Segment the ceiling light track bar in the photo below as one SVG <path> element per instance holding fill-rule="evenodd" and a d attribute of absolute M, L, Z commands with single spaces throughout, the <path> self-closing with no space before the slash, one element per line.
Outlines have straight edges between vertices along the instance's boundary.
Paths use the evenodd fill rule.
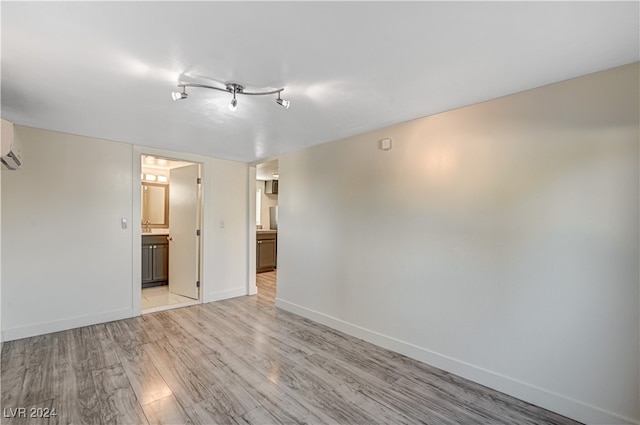
<path fill-rule="evenodd" d="M 191 87 L 200 88 L 206 88 L 220 91 L 225 92 L 233 93 L 233 86 L 236 86 L 236 94 L 251 95 L 267 95 L 280 93 L 285 90 L 282 88 L 269 91 L 261 92 L 251 92 L 245 91 L 243 86 L 238 84 L 232 83 L 227 84 L 225 88 L 207 85 L 202 84 L 188 83 L 183 84 L 178 84 L 178 87 L 183 88 Z"/>

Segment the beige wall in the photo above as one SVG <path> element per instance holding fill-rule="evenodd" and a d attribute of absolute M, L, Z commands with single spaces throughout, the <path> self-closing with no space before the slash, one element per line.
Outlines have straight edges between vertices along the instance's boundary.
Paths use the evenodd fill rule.
<path fill-rule="evenodd" d="M 14 136 L 22 142 L 24 164 L 18 171 L 4 174 L 2 180 L 2 323 L 4 335 L 10 339 L 130 316 L 132 309 L 131 289 L 132 261 L 131 228 L 140 226 L 132 221 L 132 145 L 16 126 Z M 130 224 L 127 230 L 121 229 L 121 218 L 126 218 Z"/>
<path fill-rule="evenodd" d="M 248 164 L 212 158 L 210 160 L 211 175 L 208 180 L 210 188 L 209 199 L 211 210 L 206 219 L 208 223 L 205 227 L 209 230 L 208 242 L 210 248 L 205 259 L 209 277 L 206 301 L 213 301 L 247 294 L 249 289 L 248 241 L 249 237 L 249 187 Z M 225 223 L 221 228 L 221 221 Z"/>
<path fill-rule="evenodd" d="M 22 141 L 24 164 L 18 171 L 2 175 L 1 207 L 2 221 L 2 331 L 8 340 L 122 318 L 140 315 L 141 254 L 140 249 L 140 155 L 144 153 L 195 162 L 203 164 L 203 233 L 202 288 L 204 302 L 246 294 L 248 290 L 248 164 L 155 149 L 37 129 L 16 126 L 16 136 Z M 121 229 L 120 218 L 128 218 L 128 230 Z"/>
<path fill-rule="evenodd" d="M 288 188 L 279 195 L 280 214 L 278 292 L 279 306 L 590 424 L 639 421 L 639 333 L 639 150 L 638 63 L 295 152 L 280 157 L 281 181 Z M 378 140 L 393 138 L 393 148 L 386 152 L 378 149 Z"/>

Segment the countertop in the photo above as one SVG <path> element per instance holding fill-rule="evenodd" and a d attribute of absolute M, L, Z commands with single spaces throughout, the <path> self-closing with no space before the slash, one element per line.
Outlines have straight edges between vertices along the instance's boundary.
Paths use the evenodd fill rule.
<path fill-rule="evenodd" d="M 263 230 L 260 229 L 256 230 L 256 233 L 259 234 L 273 233 L 277 233 L 277 230 L 267 230 L 269 229 Z"/>
<path fill-rule="evenodd" d="M 150 232 L 142 232 L 142 236 L 146 236 L 163 235 L 169 235 L 169 229 L 155 229 Z"/>

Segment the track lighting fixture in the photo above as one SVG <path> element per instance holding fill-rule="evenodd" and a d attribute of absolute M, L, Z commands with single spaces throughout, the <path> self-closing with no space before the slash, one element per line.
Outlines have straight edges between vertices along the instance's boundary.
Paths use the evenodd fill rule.
<path fill-rule="evenodd" d="M 174 101 L 175 101 L 187 98 L 186 87 L 183 86 L 182 88 L 182 92 L 172 92 L 172 97 Z"/>
<path fill-rule="evenodd" d="M 276 103 L 287 109 L 290 107 L 290 101 L 281 99 L 280 94 L 280 92 L 278 92 L 278 98 L 276 99 Z"/>
<path fill-rule="evenodd" d="M 277 94 L 276 103 L 288 110 L 290 105 L 290 101 L 281 98 L 281 92 L 284 91 L 284 88 L 274 90 L 259 92 L 255 92 L 245 91 L 244 86 L 236 83 L 226 83 L 224 88 L 220 87 L 212 86 L 201 84 L 188 83 L 178 84 L 178 87 L 183 90 L 180 92 L 173 92 L 172 95 L 173 100 L 183 99 L 187 98 L 186 87 L 204 88 L 227 92 L 231 93 L 234 96 L 228 106 L 231 111 L 236 111 L 238 106 L 238 100 L 236 95 L 242 94 L 243 95 L 264 95 Z"/>
<path fill-rule="evenodd" d="M 243 87 L 236 84 L 228 84 L 227 86 L 227 90 L 231 89 L 233 94 L 233 98 L 229 104 L 229 110 L 233 111 L 234 113 L 237 109 L 237 103 L 236 94 L 238 90 L 242 91 Z"/>

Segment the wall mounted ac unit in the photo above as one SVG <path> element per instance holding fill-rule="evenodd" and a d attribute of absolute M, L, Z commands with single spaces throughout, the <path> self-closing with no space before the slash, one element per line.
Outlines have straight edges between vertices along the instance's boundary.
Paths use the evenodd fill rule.
<path fill-rule="evenodd" d="M 6 170 L 16 170 L 21 166 L 22 160 L 22 150 L 19 142 L 14 139 L 14 132 L 13 123 L 5 120 L 1 120 L 1 130 L 0 135 L 1 139 L 0 144 L 0 161 L 1 169 Z"/>

